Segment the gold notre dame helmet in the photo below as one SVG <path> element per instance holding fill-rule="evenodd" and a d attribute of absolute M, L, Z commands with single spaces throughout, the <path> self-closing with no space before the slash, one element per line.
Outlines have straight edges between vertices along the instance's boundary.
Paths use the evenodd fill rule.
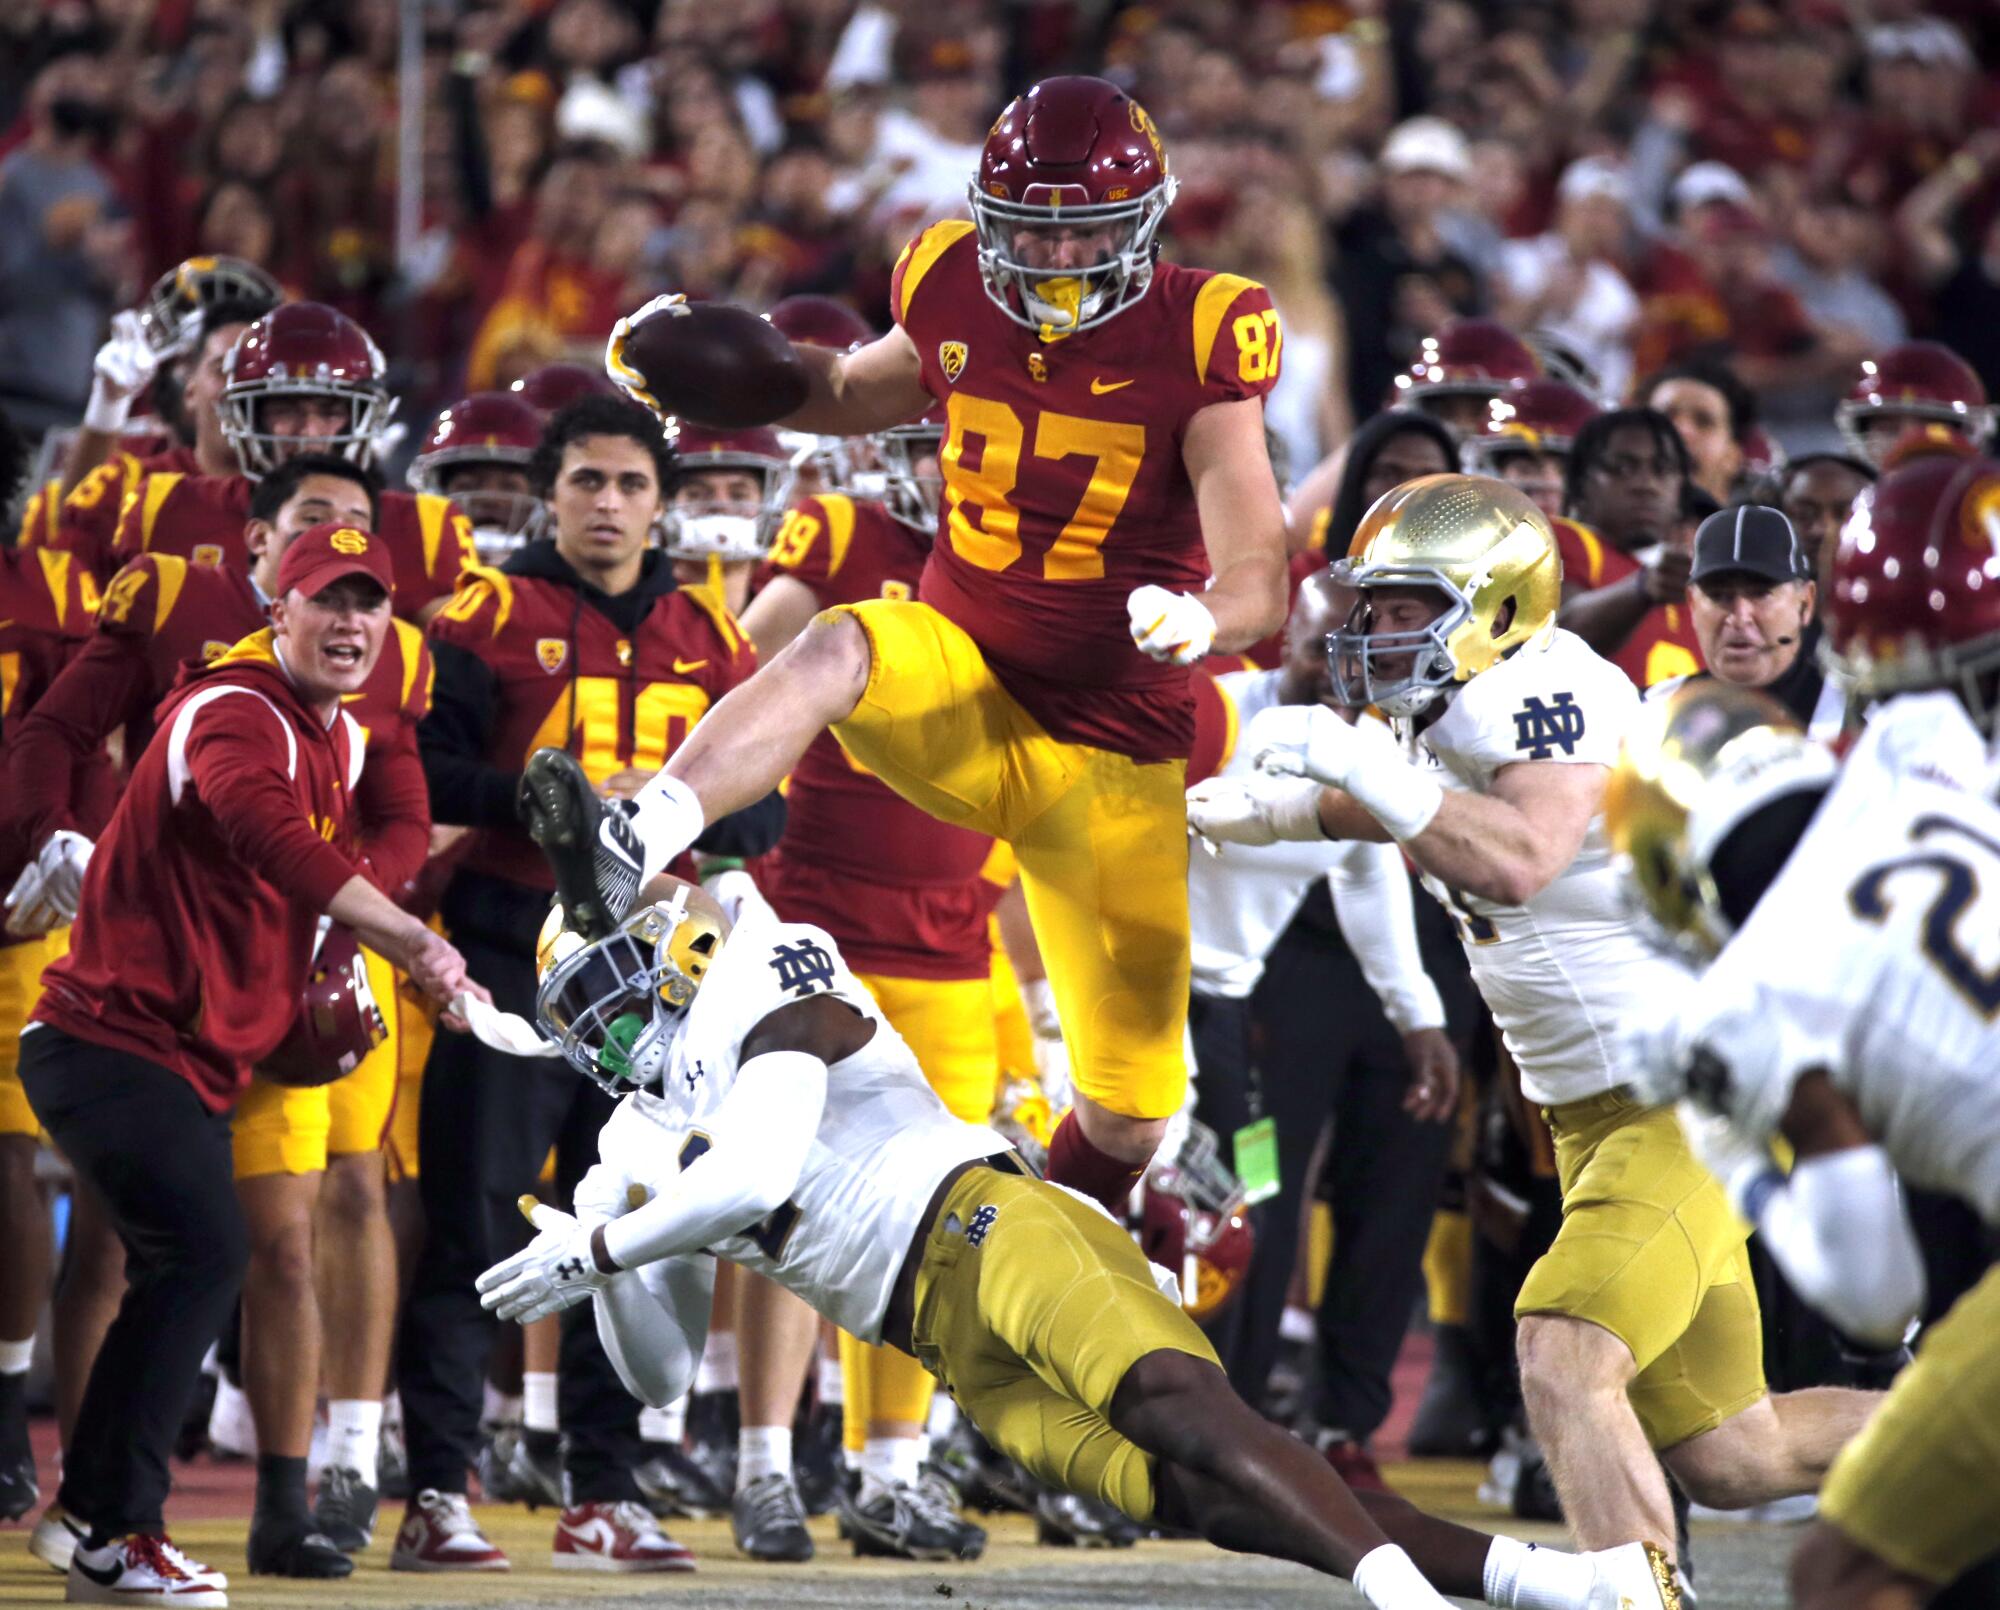
<path fill-rule="evenodd" d="M 1712 860 L 1728 834 L 1754 811 L 1790 792 L 1824 790 L 1836 770 L 1831 752 L 1807 736 L 1784 708 L 1763 693 L 1704 678 L 1646 704 L 1628 732 L 1607 786 L 1604 805 L 1607 832 L 1631 897 L 1658 937 L 1693 960 L 1706 960 L 1724 947 L 1733 930 L 1713 877 Z"/>
<path fill-rule="evenodd" d="M 1415 716 L 1448 688 L 1485 671 L 1520 646 L 1548 639 L 1560 601 L 1562 572 L 1551 529 L 1544 514 L 1524 492 L 1494 478 L 1438 473 L 1403 483 L 1378 499 L 1361 520 L 1346 559 L 1334 565 L 1334 579 L 1362 590 L 1363 596 L 1348 624 L 1328 637 L 1336 697 L 1349 704 L 1376 706 L 1391 717 Z M 1445 594 L 1445 609 L 1422 629 L 1374 631 L 1368 591 L 1393 587 L 1429 587 Z"/>
<path fill-rule="evenodd" d="M 537 942 L 537 1017 L 570 1062 L 616 1095 L 656 1079 L 674 1034 L 717 958 L 730 926 L 719 905 L 699 887 L 675 880 L 670 896 L 639 906 L 607 937 L 592 944 L 567 927 L 561 906 L 552 907 Z"/>

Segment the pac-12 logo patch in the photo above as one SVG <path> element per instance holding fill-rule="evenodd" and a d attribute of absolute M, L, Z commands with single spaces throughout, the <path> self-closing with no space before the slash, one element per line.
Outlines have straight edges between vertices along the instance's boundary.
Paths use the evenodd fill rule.
<path fill-rule="evenodd" d="M 193 564 L 202 568 L 219 568 L 223 561 L 223 550 L 220 544 L 203 544 L 195 545 L 191 557 Z"/>
<path fill-rule="evenodd" d="M 1550 760 L 1558 746 L 1565 755 L 1574 755 L 1577 743 L 1585 733 L 1585 716 L 1570 692 L 1562 692 L 1547 704 L 1539 696 L 1528 696 L 1514 716 L 1517 746 L 1531 760 Z"/>
<path fill-rule="evenodd" d="M 568 646 L 565 640 L 557 638 L 540 638 L 536 644 L 536 657 L 543 670 L 552 674 L 562 666 L 567 658 Z"/>
<path fill-rule="evenodd" d="M 967 344 L 962 341 L 948 340 L 940 343 L 938 354 L 940 366 L 947 383 L 954 383 L 964 370 L 969 356 Z"/>

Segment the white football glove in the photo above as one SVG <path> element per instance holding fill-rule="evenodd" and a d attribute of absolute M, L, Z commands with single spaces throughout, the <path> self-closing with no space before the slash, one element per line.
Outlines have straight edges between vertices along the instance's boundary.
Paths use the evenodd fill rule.
<path fill-rule="evenodd" d="M 83 422 L 87 428 L 108 434 L 124 429 L 134 402 L 154 376 L 159 359 L 146 340 L 138 312 L 127 310 L 113 316 L 110 337 L 95 355 L 91 391 Z"/>
<path fill-rule="evenodd" d="M 1208 778 L 1188 790 L 1186 800 L 1189 826 L 1212 852 L 1221 843 L 1260 847 L 1284 841 L 1313 842 L 1324 838 L 1318 814 L 1319 784 L 1308 779 L 1257 776 Z"/>
<path fill-rule="evenodd" d="M 1324 786 L 1347 789 L 1354 774 L 1371 754 L 1380 756 L 1380 746 L 1370 743 L 1359 728 L 1325 707 L 1307 706 L 1300 736 L 1269 744 L 1255 755 L 1255 768 L 1270 775 L 1308 778 Z"/>
<path fill-rule="evenodd" d="M 90 838 L 70 830 L 60 829 L 54 832 L 39 852 L 38 863 L 44 882 L 45 895 L 64 923 L 75 918 L 82 881 L 94 850 L 94 843 Z"/>
<path fill-rule="evenodd" d="M 522 1251 L 485 1271 L 476 1282 L 483 1306 L 499 1318 L 528 1324 L 562 1311 L 592 1296 L 615 1277 L 598 1270 L 591 1246 L 592 1229 L 560 1210 L 524 1197 L 523 1207 L 540 1234 Z"/>
<path fill-rule="evenodd" d="M 1149 584 L 1131 592 L 1127 605 L 1131 635 L 1138 649 L 1153 659 L 1185 666 L 1194 664 L 1208 653 L 1217 630 L 1214 618 L 1198 597 Z"/>
<path fill-rule="evenodd" d="M 1071 1063 L 1050 983 L 1044 978 L 1023 983 L 1019 990 L 1031 1034 L 1032 1050 L 1040 1089 L 1052 1112 L 1059 1112 L 1073 1101 Z"/>
<path fill-rule="evenodd" d="M 38 863 L 30 862 L 22 871 L 5 899 L 6 920 L 4 925 L 6 933 L 17 938 L 35 938 L 44 934 L 58 922 L 57 914 L 47 898 L 43 879 Z"/>
<path fill-rule="evenodd" d="M 1618 1035 L 1618 1065 L 1633 1098 L 1648 1106 L 1664 1106 L 1680 1100 L 1688 1094 L 1689 1049 L 1678 1012 L 1672 1011 L 1627 1025 Z"/>
<path fill-rule="evenodd" d="M 677 316 L 688 316 L 691 311 L 684 293 L 664 293 L 653 298 L 632 313 L 619 319 L 610 334 L 605 351 L 605 368 L 608 375 L 628 396 L 657 412 L 662 412 L 658 403 L 647 388 L 644 376 L 621 361 L 618 355 L 621 345 L 634 328 L 656 314 L 664 312 Z"/>

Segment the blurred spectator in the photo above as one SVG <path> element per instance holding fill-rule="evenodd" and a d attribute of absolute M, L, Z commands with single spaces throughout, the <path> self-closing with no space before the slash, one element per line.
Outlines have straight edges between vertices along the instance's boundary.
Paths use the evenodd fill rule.
<path fill-rule="evenodd" d="M 1861 460 L 1844 453 L 1816 453 L 1791 460 L 1783 474 L 1781 508 L 1796 530 L 1814 576 L 1821 577 L 1856 497 L 1875 480 L 1875 470 Z M 1820 593 L 1823 602 L 1827 587 L 1822 583 Z"/>
<path fill-rule="evenodd" d="M 1558 209 L 1554 228 L 1532 239 L 1510 242 L 1502 249 L 1494 309 L 1502 321 L 1523 332 L 1545 332 L 1566 344 L 1595 372 L 1600 395 L 1623 397 L 1632 379 L 1632 340 L 1641 312 L 1639 299 L 1619 267 L 1629 225 L 1630 180 L 1620 164 L 1592 156 L 1569 165 L 1557 187 Z"/>
<path fill-rule="evenodd" d="M 1441 221 L 1473 171 L 1464 134 L 1441 118 L 1411 118 L 1393 130 L 1380 152 L 1381 186 L 1377 202 L 1352 214 L 1339 231 L 1334 281 L 1350 331 L 1349 394 L 1356 417 L 1365 417 L 1384 403 L 1396 374 L 1414 358 L 1420 339 L 1454 315 L 1479 311 L 1483 295 L 1478 271 L 1445 242 Z"/>
<path fill-rule="evenodd" d="M 2000 184 L 2000 129 L 1989 128 L 1979 131 L 1909 195 L 1897 213 L 1897 224 L 1914 278 L 1929 302 L 1935 335 L 1971 363 L 1991 395 L 2000 395 L 2000 206 L 1994 205 Z M 1970 203 L 1983 196 L 1987 211 L 1983 227 Z"/>
<path fill-rule="evenodd" d="M 137 290 L 129 228 L 97 155 L 118 125 L 112 90 L 96 57 L 80 53 L 62 56 L 42 71 L 29 91 L 27 139 L 0 162 L 0 398 L 22 431 L 31 436 L 78 417 L 88 396 L 93 357 L 112 309 L 130 302 Z"/>
<path fill-rule="evenodd" d="M 1731 500 L 1746 464 L 1746 443 L 1758 421 L 1757 398 L 1729 367 L 1711 360 L 1691 359 L 1662 371 L 1645 382 L 1641 401 L 1666 416 L 1677 429 L 1692 466 L 1692 480 L 1720 505 Z"/>

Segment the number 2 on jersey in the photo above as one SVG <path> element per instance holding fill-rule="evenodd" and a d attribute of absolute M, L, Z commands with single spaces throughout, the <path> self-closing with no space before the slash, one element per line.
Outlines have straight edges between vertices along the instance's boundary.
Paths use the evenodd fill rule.
<path fill-rule="evenodd" d="M 997 572 L 1009 568 L 1021 557 L 1020 512 L 1011 500 L 1019 479 L 1026 430 L 1020 414 L 1005 402 L 954 393 L 947 404 L 948 433 L 939 458 L 946 488 L 947 528 L 954 551 L 980 568 Z M 1044 411 L 1037 414 L 1031 458 L 1056 462 L 1078 455 L 1093 460 L 1089 481 L 1074 512 L 1043 557 L 1042 575 L 1049 580 L 1090 580 L 1104 576 L 1103 547 L 1137 477 L 1147 443 L 1145 427 Z M 968 464 L 967 436 L 980 437 L 976 464 Z M 966 514 L 968 503 L 978 515 L 977 525 Z"/>
<path fill-rule="evenodd" d="M 1896 874 L 1923 869 L 1937 873 L 1941 881 L 1924 917 L 1919 941 L 1924 954 L 1987 1022 L 2000 1015 L 2000 969 L 1983 969 L 1959 939 L 1960 920 L 1981 894 L 1977 871 L 1965 859 L 1942 850 L 1905 855 L 1872 868 L 1849 889 L 1848 900 L 1854 912 L 1866 921 L 1884 923 L 1893 912 L 1887 884 Z M 1943 834 L 1956 836 L 2000 860 L 2000 843 L 1946 816 L 1923 816 L 1912 825 L 1910 838 L 1922 842 Z"/>

